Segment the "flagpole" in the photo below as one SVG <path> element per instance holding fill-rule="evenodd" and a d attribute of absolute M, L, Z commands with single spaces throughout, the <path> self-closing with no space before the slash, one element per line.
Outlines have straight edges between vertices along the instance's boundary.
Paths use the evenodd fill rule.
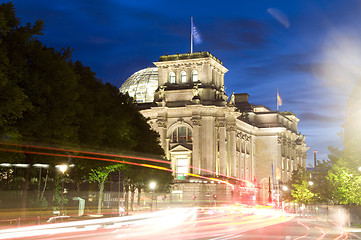
<path fill-rule="evenodd" d="M 279 106 L 278 95 L 279 97 L 278 91 L 278 87 L 277 89 L 277 93 L 276 97 L 277 105 L 277 111 L 279 111 Z"/>
<path fill-rule="evenodd" d="M 191 18 L 191 53 L 193 53 L 193 15 Z"/>

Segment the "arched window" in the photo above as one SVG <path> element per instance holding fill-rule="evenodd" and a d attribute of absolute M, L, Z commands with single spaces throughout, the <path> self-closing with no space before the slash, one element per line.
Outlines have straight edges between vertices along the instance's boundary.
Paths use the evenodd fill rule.
<path fill-rule="evenodd" d="M 197 82 L 198 80 L 198 71 L 194 70 L 193 69 L 192 76 L 192 80 L 193 82 Z"/>
<path fill-rule="evenodd" d="M 186 73 L 187 72 L 183 71 L 181 73 L 181 83 L 185 83 L 187 81 L 186 77 Z"/>
<path fill-rule="evenodd" d="M 174 130 L 172 134 L 172 141 L 173 143 L 182 142 L 192 142 L 192 133 L 191 129 L 188 128 L 184 126 L 181 126 Z"/>
<path fill-rule="evenodd" d="M 172 71 L 169 75 L 169 82 L 171 83 L 175 83 L 175 73 L 173 72 Z"/>

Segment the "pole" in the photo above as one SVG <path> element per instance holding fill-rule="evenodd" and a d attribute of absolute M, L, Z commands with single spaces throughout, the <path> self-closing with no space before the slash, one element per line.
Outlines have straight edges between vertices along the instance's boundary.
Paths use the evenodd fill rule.
<path fill-rule="evenodd" d="M 119 215 L 121 215 L 121 210 L 120 212 L 121 207 L 120 192 L 121 184 L 121 180 L 120 171 L 118 171 L 118 207 Z"/>
<path fill-rule="evenodd" d="M 63 211 L 63 200 L 64 186 L 64 180 L 62 176 L 62 185 L 61 200 L 61 211 Z"/>
<path fill-rule="evenodd" d="M 269 177 L 269 203 L 272 203 L 271 189 L 271 177 Z"/>
<path fill-rule="evenodd" d="M 315 169 L 317 165 L 316 162 L 317 162 L 316 157 L 317 152 L 318 151 L 314 150 L 314 167 Z"/>
<path fill-rule="evenodd" d="M 279 96 L 278 91 L 278 87 L 277 89 L 277 93 L 276 97 L 277 105 L 277 111 L 279 111 L 279 107 L 278 94 Z"/>
<path fill-rule="evenodd" d="M 193 53 L 193 17 L 191 17 L 191 53 Z"/>
<path fill-rule="evenodd" d="M 38 189 L 37 196 L 38 200 L 40 200 L 40 196 L 41 186 L 41 168 L 39 168 L 39 172 L 38 183 Z"/>
<path fill-rule="evenodd" d="M 280 205 L 280 189 L 279 180 L 277 180 L 277 207 L 281 206 Z"/>

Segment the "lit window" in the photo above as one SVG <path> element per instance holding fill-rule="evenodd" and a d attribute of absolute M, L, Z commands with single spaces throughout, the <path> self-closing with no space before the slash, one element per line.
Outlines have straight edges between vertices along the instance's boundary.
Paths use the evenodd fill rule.
<path fill-rule="evenodd" d="M 188 127 L 181 126 L 174 130 L 172 134 L 172 141 L 173 143 L 180 142 L 192 142 L 192 133 L 191 129 L 187 128 Z"/>
<path fill-rule="evenodd" d="M 192 132 L 188 127 L 187 132 L 187 142 L 191 142 L 192 140 Z"/>
<path fill-rule="evenodd" d="M 186 173 L 188 173 L 189 164 L 188 163 L 188 159 L 184 158 L 178 158 L 177 161 L 177 168 L 176 170 L 177 174 L 177 178 L 178 180 L 182 180 L 185 179 Z"/>
<path fill-rule="evenodd" d="M 186 132 L 187 128 L 185 127 L 179 127 L 178 130 L 178 141 L 181 142 L 185 142 L 187 139 L 187 135 L 186 137 L 187 133 L 187 130 Z"/>
<path fill-rule="evenodd" d="M 186 76 L 186 72 L 182 71 L 181 74 L 181 83 L 185 83 L 187 81 Z"/>
<path fill-rule="evenodd" d="M 169 76 L 169 82 L 171 83 L 175 83 L 175 73 L 173 72 L 171 72 Z"/>
<path fill-rule="evenodd" d="M 198 73 L 195 69 L 192 73 L 192 80 L 193 82 L 197 82 L 198 80 Z"/>

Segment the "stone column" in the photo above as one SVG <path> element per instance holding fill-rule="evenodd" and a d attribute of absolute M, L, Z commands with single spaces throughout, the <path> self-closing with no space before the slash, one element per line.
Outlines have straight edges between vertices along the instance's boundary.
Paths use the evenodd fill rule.
<path fill-rule="evenodd" d="M 202 155 L 200 167 L 211 171 L 215 171 L 215 133 L 214 135 L 215 129 L 215 124 L 214 117 L 208 116 L 203 116 L 202 119 L 202 137 L 201 142 L 202 148 L 201 153 Z M 204 172 L 205 175 L 210 175 L 213 173 L 208 172 Z"/>
<path fill-rule="evenodd" d="M 225 143 L 226 137 L 226 127 L 225 129 L 226 123 L 224 118 L 221 118 L 217 120 L 218 127 L 219 143 L 219 158 L 220 174 L 228 175 L 227 174 L 226 153 L 226 141 Z"/>
<path fill-rule="evenodd" d="M 170 153 L 169 149 L 170 145 L 170 140 L 168 137 L 166 140 L 166 144 L 165 155 L 167 159 L 170 159 Z"/>
<path fill-rule="evenodd" d="M 200 139 L 201 123 L 202 120 L 200 116 L 193 116 L 191 120 L 193 125 L 192 142 L 193 142 L 192 155 L 192 166 L 196 167 L 198 169 L 193 169 L 192 172 L 196 174 L 200 174 L 200 169 L 199 171 L 200 166 L 201 152 L 201 143 Z"/>
<path fill-rule="evenodd" d="M 166 151 L 167 151 L 167 143 L 166 139 L 167 125 L 166 119 L 162 117 L 158 117 L 157 122 L 160 138 L 160 142 L 161 146 L 165 152 Z M 167 157 L 168 153 L 169 152 L 166 152 L 165 153 Z"/>
<path fill-rule="evenodd" d="M 255 178 L 255 161 L 254 150 L 255 152 L 254 145 L 254 137 L 250 137 L 250 148 L 251 146 L 250 155 L 251 155 L 250 158 L 250 163 L 251 167 L 250 174 L 251 181 L 253 181 Z"/>
<path fill-rule="evenodd" d="M 229 138 L 227 142 L 228 142 L 229 148 L 228 157 L 230 168 L 230 172 L 231 176 L 235 177 L 237 176 L 236 169 L 236 160 L 237 162 L 236 155 L 236 138 L 235 123 L 231 123 L 227 125 L 227 130 L 229 134 Z"/>

